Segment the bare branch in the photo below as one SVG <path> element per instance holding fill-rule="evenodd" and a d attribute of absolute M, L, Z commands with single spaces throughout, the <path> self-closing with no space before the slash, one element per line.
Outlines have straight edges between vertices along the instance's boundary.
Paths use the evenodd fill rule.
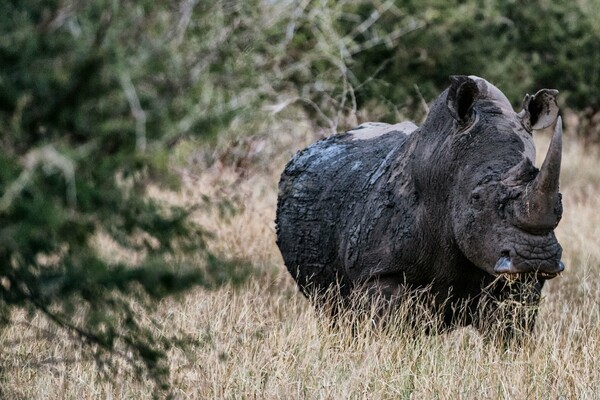
<path fill-rule="evenodd" d="M 127 72 L 120 75 L 120 82 L 129 103 L 133 115 L 136 121 L 136 150 L 143 153 L 146 149 L 146 115 L 140 104 L 140 102 L 135 89 Z"/>
<path fill-rule="evenodd" d="M 4 194 L 0 200 L 0 212 L 4 212 L 8 210 L 30 181 L 36 168 L 41 165 L 45 172 L 48 174 L 52 173 L 57 168 L 64 176 L 67 186 L 67 191 L 66 196 L 68 204 L 73 208 L 76 203 L 75 169 L 73 161 L 61 154 L 50 144 L 41 148 L 33 149 L 25 155 L 25 168 L 16 180 L 9 185 Z"/>

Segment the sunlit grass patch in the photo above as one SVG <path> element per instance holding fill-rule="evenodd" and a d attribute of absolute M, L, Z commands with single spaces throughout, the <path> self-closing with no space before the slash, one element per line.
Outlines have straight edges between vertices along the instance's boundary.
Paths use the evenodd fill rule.
<path fill-rule="evenodd" d="M 191 334 L 196 342 L 188 351 L 176 345 L 169 351 L 174 394 L 184 399 L 225 398 L 440 398 L 594 398 L 600 391 L 600 307 L 600 245 L 600 199 L 598 161 L 570 137 L 565 138 L 562 184 L 564 215 L 556 233 L 564 250 L 565 272 L 545 285 L 534 335 L 520 348 L 505 348 L 486 341 L 474 328 L 461 328 L 449 333 L 434 335 L 426 334 L 422 329 L 429 321 L 409 330 L 402 315 L 411 309 L 398 310 L 385 327 L 372 325 L 371 314 L 354 314 L 351 310 L 342 315 L 343 324 L 332 330 L 330 320 L 301 295 L 284 266 L 275 243 L 274 219 L 278 175 L 293 152 L 290 148 L 303 146 L 314 137 L 309 131 L 299 132 L 298 144 L 286 138 L 279 152 L 272 152 L 262 160 L 263 168 L 246 170 L 244 176 L 231 165 L 201 168 L 192 164 L 185 166 L 184 184 L 179 192 L 157 192 L 152 195 L 182 205 L 199 205 L 193 217 L 212 233 L 207 244 L 210 251 L 251 264 L 257 271 L 244 284 L 225 286 L 212 291 L 197 289 L 183 297 L 182 301 L 164 300 L 151 317 L 163 322 L 166 336 L 178 330 Z M 85 359 L 84 352 L 42 319 L 36 319 L 30 324 L 17 324 L 6 329 L 1 336 L 4 375 L 3 390 L 17 398 L 151 398 L 153 394 L 144 383 L 125 373 L 117 375 L 112 384 L 100 379 L 94 361 Z M 204 204 L 203 196 L 230 200 L 232 208 L 221 213 L 216 203 Z"/>

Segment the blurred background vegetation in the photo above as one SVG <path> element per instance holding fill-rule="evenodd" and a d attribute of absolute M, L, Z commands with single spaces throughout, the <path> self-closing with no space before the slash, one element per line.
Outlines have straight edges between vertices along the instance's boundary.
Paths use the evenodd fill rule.
<path fill-rule="evenodd" d="M 600 0 L 477 1 L 410 0 L 402 1 L 252 0 L 171 0 L 160 2 L 145 0 L 5 0 L 0 7 L 0 317 L 6 327 L 15 308 L 26 308 L 31 316 L 41 313 L 93 346 L 101 363 L 117 349 L 132 353 L 132 365 L 164 386 L 166 370 L 161 362 L 171 341 L 138 323 L 157 300 L 199 285 L 209 289 L 227 282 L 243 282 L 251 270 L 247 262 L 209 251 L 205 243 L 211 234 L 188 218 L 193 209 L 177 206 L 148 195 L 148 188 L 157 186 L 166 191 L 178 191 L 181 174 L 193 154 L 200 168 L 210 168 L 217 163 L 236 164 L 242 177 L 245 170 L 268 164 L 274 152 L 293 151 L 263 144 L 282 140 L 271 127 L 282 120 L 312 125 L 317 137 L 342 131 L 367 120 L 393 122 L 404 119 L 423 120 L 428 104 L 447 86 L 449 74 L 476 74 L 498 85 L 517 108 L 524 94 L 544 87 L 560 89 L 562 107 L 578 114 L 576 130 L 589 143 L 600 143 Z M 199 199 L 203 212 L 230 210 L 228 199 Z M 106 240 L 125 252 L 125 261 L 117 261 L 101 249 Z"/>

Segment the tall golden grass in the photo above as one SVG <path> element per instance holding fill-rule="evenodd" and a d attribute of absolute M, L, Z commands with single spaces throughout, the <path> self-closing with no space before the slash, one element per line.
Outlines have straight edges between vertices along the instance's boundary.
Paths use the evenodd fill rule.
<path fill-rule="evenodd" d="M 299 293 L 284 267 L 275 242 L 274 221 L 278 175 L 293 152 L 316 138 L 306 123 L 280 123 L 271 134 L 251 139 L 241 145 L 260 149 L 256 159 L 234 164 L 218 161 L 228 150 L 226 143 L 212 153 L 211 168 L 188 166 L 184 171 L 184 185 L 179 193 L 154 193 L 174 202 L 193 205 L 204 195 L 232 199 L 238 210 L 224 220 L 215 213 L 200 212 L 194 217 L 216 235 L 211 245 L 216 252 L 249 261 L 265 271 L 240 288 L 224 287 L 212 292 L 199 289 L 187 295 L 180 301 L 171 300 L 163 302 L 152 317 L 162 321 L 168 333 L 180 329 L 198 338 L 199 344 L 189 352 L 176 347 L 169 354 L 174 397 L 184 399 L 287 399 L 291 398 L 324 399 L 532 399 L 600 399 L 600 172 L 598 155 L 588 151 L 572 136 L 566 136 L 561 183 L 565 215 L 556 232 L 564 250 L 565 273 L 546 285 L 534 337 L 521 349 L 504 350 L 483 342 L 479 334 L 470 328 L 459 329 L 451 333 L 433 336 L 408 334 L 402 329 L 327 329 L 326 322 Z M 78 344 L 41 318 L 29 323 L 15 314 L 16 323 L 2 333 L 0 357 L 3 380 L 0 384 L 3 398 L 46 399 L 152 398 L 152 385 L 138 381 L 123 370 L 110 381 L 103 380 L 99 370 Z M 537 140 L 542 158 L 548 142 L 548 135 L 540 134 Z"/>

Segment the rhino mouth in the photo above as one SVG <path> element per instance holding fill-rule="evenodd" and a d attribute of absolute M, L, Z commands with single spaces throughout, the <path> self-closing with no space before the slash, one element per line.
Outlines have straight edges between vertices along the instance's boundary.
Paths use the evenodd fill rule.
<path fill-rule="evenodd" d="M 565 267 L 562 261 L 537 263 L 527 262 L 513 263 L 513 260 L 507 256 L 501 256 L 495 265 L 494 270 L 495 273 L 508 279 L 513 280 L 521 276 L 525 275 L 529 276 L 533 275 L 539 278 L 548 280 L 554 278 L 564 271 Z"/>

